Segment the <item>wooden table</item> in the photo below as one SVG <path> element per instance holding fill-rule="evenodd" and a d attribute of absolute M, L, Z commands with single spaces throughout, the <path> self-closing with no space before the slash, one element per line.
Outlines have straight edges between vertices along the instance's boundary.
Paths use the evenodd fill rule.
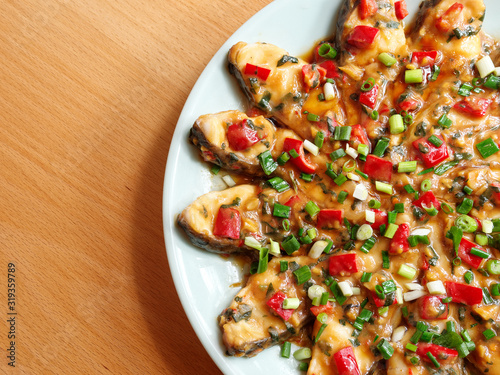
<path fill-rule="evenodd" d="M 173 1 L 169 0 L 6 0 L 0 4 L 0 76 L 1 161 L 0 284 L 0 343 L 2 349 L 15 352 L 11 359 L 0 356 L 0 374 L 220 374 L 196 337 L 182 309 L 170 274 L 164 245 L 161 214 L 163 176 L 171 138 L 182 107 L 197 78 L 216 51 L 230 35 L 252 15 L 272 1 L 198 0 Z"/>

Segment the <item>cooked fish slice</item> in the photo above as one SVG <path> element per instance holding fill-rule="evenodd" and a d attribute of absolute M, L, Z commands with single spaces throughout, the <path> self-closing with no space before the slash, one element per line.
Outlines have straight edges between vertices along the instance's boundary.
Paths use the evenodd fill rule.
<path fill-rule="evenodd" d="M 243 42 L 239 42 L 231 48 L 228 57 L 230 71 L 237 79 L 243 90 L 252 104 L 265 111 L 267 116 L 273 118 L 293 130 L 304 139 L 313 139 L 318 131 L 329 132 L 336 123 L 344 124 L 345 120 L 339 94 L 333 99 L 321 103 L 317 98 L 318 91 L 309 91 L 320 87 L 321 77 L 314 67 L 303 60 L 289 55 L 287 51 L 271 44 L 259 43 L 248 44 Z M 306 106 L 310 113 L 318 116 L 319 121 L 308 119 L 308 114 L 304 113 Z M 306 79 L 309 84 L 305 84 L 303 69 L 306 70 L 310 69 Z"/>
<path fill-rule="evenodd" d="M 295 277 L 292 273 L 291 265 L 294 264 L 296 268 L 312 263 L 312 258 L 301 256 L 303 257 L 290 257 L 274 258 L 269 262 L 267 271 L 250 276 L 246 285 L 235 297 L 229 307 L 222 312 L 218 320 L 223 336 L 223 341 L 229 355 L 252 357 L 266 348 L 281 343 L 299 332 L 313 318 L 309 312 L 310 301 L 303 285 L 297 285 Z M 284 294 L 288 298 L 298 298 L 300 303 L 286 322 L 267 305 L 267 301 L 279 292 Z M 280 261 L 288 261 L 290 265 L 288 271 L 280 272 Z"/>

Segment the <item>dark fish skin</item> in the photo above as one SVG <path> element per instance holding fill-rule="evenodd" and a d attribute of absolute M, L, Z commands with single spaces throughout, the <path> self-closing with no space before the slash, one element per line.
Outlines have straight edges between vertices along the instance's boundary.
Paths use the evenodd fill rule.
<path fill-rule="evenodd" d="M 340 65 L 344 65 L 346 62 L 346 55 L 350 55 L 348 51 L 344 47 L 344 43 L 346 38 L 346 34 L 344 32 L 344 26 L 353 11 L 357 11 L 357 8 L 361 0 L 344 0 L 342 3 L 338 13 L 336 24 L 334 40 L 337 51 L 340 51 L 339 59 Z"/>
<path fill-rule="evenodd" d="M 427 17 L 430 10 L 442 1 L 443 0 L 425 0 L 427 1 L 422 1 L 419 6 L 419 8 L 411 34 L 412 34 L 419 31 L 418 30 L 422 27 L 424 22 Z"/>

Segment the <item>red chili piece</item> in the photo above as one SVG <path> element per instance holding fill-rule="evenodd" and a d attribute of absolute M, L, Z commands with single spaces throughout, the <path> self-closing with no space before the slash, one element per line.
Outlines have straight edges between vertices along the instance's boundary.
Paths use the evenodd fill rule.
<path fill-rule="evenodd" d="M 426 254 L 422 254 L 422 264 L 421 269 L 424 270 L 424 271 L 429 269 L 429 263 L 426 256 L 424 255 Z"/>
<path fill-rule="evenodd" d="M 391 241 L 389 252 L 391 254 L 400 254 L 408 251 L 409 247 L 408 238 L 410 234 L 410 226 L 406 223 L 401 223 L 398 227 Z"/>
<path fill-rule="evenodd" d="M 362 49 L 364 49 L 368 47 L 374 42 L 375 38 L 379 32 L 379 29 L 369 26 L 361 25 L 357 25 L 351 32 L 348 37 L 347 42 L 353 46 Z"/>
<path fill-rule="evenodd" d="M 320 66 L 313 64 L 307 64 L 302 67 L 303 80 L 305 85 L 307 89 L 315 88 L 319 86 L 326 74 L 326 70 Z"/>
<path fill-rule="evenodd" d="M 443 141 L 440 147 L 436 147 L 425 138 L 421 138 L 416 140 L 412 143 L 413 147 L 416 149 L 426 168 L 430 168 L 436 166 L 449 157 L 449 152 L 447 144 L 444 140 L 439 134 L 435 136 Z"/>
<path fill-rule="evenodd" d="M 303 142 L 297 139 L 291 138 L 286 138 L 284 142 L 283 150 L 288 152 L 293 149 L 298 153 L 298 157 L 290 159 L 294 165 L 300 170 L 305 173 L 311 174 L 315 172 L 316 166 L 313 164 L 306 158 L 304 153 Z"/>
<path fill-rule="evenodd" d="M 442 302 L 443 296 L 430 296 L 428 295 L 423 297 L 418 300 L 419 306 L 420 315 L 422 319 L 436 319 L 440 320 L 447 319 L 449 309 L 448 304 Z"/>
<path fill-rule="evenodd" d="M 421 106 L 421 102 L 418 100 L 411 98 L 407 98 L 402 100 L 402 101 L 398 103 L 398 107 L 403 111 L 408 111 L 406 112 L 414 111 L 418 110 Z"/>
<path fill-rule="evenodd" d="M 372 209 L 372 210 L 375 214 L 375 221 L 374 223 L 370 223 L 370 226 L 375 230 L 379 230 L 379 229 L 381 225 L 386 225 L 387 227 L 388 221 L 388 216 L 386 212 L 381 210 L 376 209 Z"/>
<path fill-rule="evenodd" d="M 376 292 L 372 291 L 371 290 L 371 295 L 375 305 L 378 307 L 384 307 L 386 302 L 386 298 L 382 299 L 377 296 Z M 391 305 L 393 305 L 397 304 L 397 298 L 394 298 L 394 299 Z"/>
<path fill-rule="evenodd" d="M 407 10 L 406 1 L 404 0 L 400 0 L 402 1 L 396 1 L 394 5 L 395 5 L 395 11 L 397 19 L 400 20 L 404 19 L 409 14 Z"/>
<path fill-rule="evenodd" d="M 359 375 L 361 374 L 351 345 L 340 350 L 333 355 L 337 369 L 339 375 Z"/>
<path fill-rule="evenodd" d="M 296 203 L 300 202 L 300 197 L 297 195 L 293 196 L 283 205 L 285 205 L 291 207 L 293 207 Z"/>
<path fill-rule="evenodd" d="M 378 93 L 379 89 L 378 85 L 375 84 L 369 91 L 361 92 L 359 96 L 359 102 L 364 105 L 370 108 L 370 109 L 374 109 L 377 101 Z"/>
<path fill-rule="evenodd" d="M 371 154 L 366 156 L 366 161 L 364 167 L 364 173 L 368 175 L 372 179 L 380 181 L 387 181 L 387 182 L 391 181 L 393 165 L 391 161 L 381 158 Z"/>
<path fill-rule="evenodd" d="M 246 150 L 247 149 L 259 141 L 259 136 L 258 138 L 257 132 L 248 125 L 248 120 L 244 118 L 244 120 L 236 124 L 232 124 L 228 129 L 227 136 L 229 144 L 233 150 L 238 151 Z"/>
<path fill-rule="evenodd" d="M 311 305 L 310 311 L 316 316 L 323 312 L 329 314 L 333 313 L 333 307 L 331 303 L 329 302 L 328 301 L 326 305 L 312 306 Z"/>
<path fill-rule="evenodd" d="M 429 208 L 430 208 L 431 205 L 435 207 L 438 210 L 440 210 L 440 203 L 437 199 L 432 191 L 428 191 L 421 195 L 419 199 L 415 200 L 413 203 L 414 206 L 424 209 L 424 205 Z"/>
<path fill-rule="evenodd" d="M 448 294 L 453 298 L 453 302 L 459 303 L 463 303 L 470 306 L 475 305 L 481 303 L 483 296 L 483 292 L 481 288 L 476 287 L 451 281 L 447 281 L 446 286 Z"/>
<path fill-rule="evenodd" d="M 229 207 L 225 208 L 220 206 L 214 225 L 213 232 L 215 236 L 231 238 L 232 239 L 239 239 L 240 235 L 241 224 L 241 220 L 239 211 L 234 208 Z"/>
<path fill-rule="evenodd" d="M 436 344 L 428 343 L 419 343 L 416 352 L 424 362 L 432 363 L 431 359 L 427 355 L 428 351 L 432 354 L 440 364 L 448 364 L 454 361 L 458 357 L 458 353 L 456 350 L 447 348 Z"/>
<path fill-rule="evenodd" d="M 357 257 L 355 253 L 349 253 L 347 254 L 343 254 L 331 256 L 329 259 L 329 272 L 331 276 L 335 276 L 340 274 L 341 272 L 350 273 L 354 273 L 358 271 L 358 266 L 356 261 Z"/>
<path fill-rule="evenodd" d="M 245 67 L 245 69 L 244 73 L 247 75 L 251 75 L 256 76 L 263 81 L 266 81 L 269 76 L 271 72 L 271 70 L 266 68 L 261 67 L 248 63 L 247 63 Z"/>
<path fill-rule="evenodd" d="M 330 60 L 326 60 L 318 65 L 326 71 L 325 75 L 325 79 L 326 78 L 334 79 L 340 77 L 340 75 L 338 71 L 337 66 L 334 62 Z"/>
<path fill-rule="evenodd" d="M 375 0 L 361 0 L 358 8 L 359 14 L 360 19 L 362 20 L 373 15 L 377 12 L 378 8 L 378 7 Z"/>
<path fill-rule="evenodd" d="M 340 209 L 322 209 L 318 214 L 317 227 L 321 229 L 329 229 L 338 228 L 340 223 L 342 223 L 344 210 Z"/>
<path fill-rule="evenodd" d="M 458 252 L 458 256 L 466 263 L 476 269 L 479 268 L 483 260 L 484 259 L 471 253 L 471 248 L 477 248 L 484 251 L 480 246 L 472 242 L 465 238 L 462 238 L 459 247 Z"/>
<path fill-rule="evenodd" d="M 463 4 L 457 2 L 452 5 L 436 20 L 435 25 L 438 30 L 443 33 L 449 32 L 453 27 L 459 15 L 463 9 Z"/>
<path fill-rule="evenodd" d="M 293 309 L 284 309 L 282 308 L 283 302 L 287 297 L 286 296 L 283 292 L 279 291 L 278 291 L 267 301 L 267 305 L 278 315 L 285 321 L 289 320 L 292 315 L 294 311 Z"/>
<path fill-rule="evenodd" d="M 367 135 L 365 128 L 360 125 L 361 124 L 356 124 L 351 127 L 350 146 L 356 149 L 357 149 L 358 145 L 360 144 L 364 144 L 368 146 L 370 146 L 370 142 Z"/>
<path fill-rule="evenodd" d="M 456 103 L 453 108 L 476 117 L 484 117 L 486 114 L 489 107 L 491 103 L 490 99 L 481 98 L 477 97 L 468 97 Z"/>
<path fill-rule="evenodd" d="M 412 53 L 412 58 L 411 62 L 414 64 L 432 65 L 435 61 L 437 58 L 438 52 L 434 50 L 432 51 L 417 51 Z"/>

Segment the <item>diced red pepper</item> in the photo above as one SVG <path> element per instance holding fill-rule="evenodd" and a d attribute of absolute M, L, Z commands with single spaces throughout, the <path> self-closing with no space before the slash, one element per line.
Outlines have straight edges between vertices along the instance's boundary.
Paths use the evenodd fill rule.
<path fill-rule="evenodd" d="M 429 269 L 429 263 L 425 254 L 422 254 L 422 264 L 421 269 L 425 271 Z"/>
<path fill-rule="evenodd" d="M 311 306 L 310 311 L 316 316 L 318 316 L 320 313 L 324 313 L 329 314 L 333 313 L 333 305 L 329 302 L 328 301 L 326 305 Z"/>
<path fill-rule="evenodd" d="M 449 309 L 448 304 L 442 302 L 443 296 L 434 296 L 428 295 L 418 299 L 420 316 L 423 319 L 436 319 L 440 320 L 447 319 Z"/>
<path fill-rule="evenodd" d="M 355 357 L 354 352 L 352 346 L 348 346 L 336 352 L 333 356 L 337 369 L 338 375 L 360 375 L 361 373 Z"/>
<path fill-rule="evenodd" d="M 283 302 L 287 297 L 286 296 L 283 292 L 279 291 L 278 291 L 267 301 L 267 305 L 278 315 L 284 320 L 286 321 L 290 319 L 290 318 L 293 314 L 294 310 L 292 309 L 284 309 L 282 308 Z"/>
<path fill-rule="evenodd" d="M 427 191 L 418 198 L 420 199 L 415 200 L 413 203 L 414 206 L 424 209 L 424 205 L 430 209 L 431 205 L 438 210 L 440 210 L 440 203 L 437 199 L 432 191 Z"/>
<path fill-rule="evenodd" d="M 431 359 L 428 357 L 427 353 L 430 352 L 436 359 L 440 364 L 449 364 L 453 362 L 458 358 L 458 353 L 456 350 L 447 348 L 436 344 L 422 342 L 418 344 L 416 354 L 425 362 L 432 363 Z"/>
<path fill-rule="evenodd" d="M 430 65 L 434 64 L 434 63 L 437 58 L 438 52 L 435 50 L 431 51 L 417 51 L 412 53 L 412 57 L 411 62 L 414 64 L 418 64 L 423 66 Z"/>
<path fill-rule="evenodd" d="M 384 299 L 379 298 L 376 293 L 377 292 L 371 291 L 371 295 L 375 305 L 378 307 L 384 307 L 386 303 L 386 299 L 387 297 Z M 395 297 L 391 305 L 394 305 L 398 303 L 396 298 Z"/>
<path fill-rule="evenodd" d="M 440 147 L 436 147 L 425 138 L 421 138 L 416 140 L 412 143 L 414 148 L 416 149 L 426 168 L 430 168 L 435 166 L 439 164 L 445 160 L 449 157 L 449 150 L 447 145 L 443 138 L 439 135 L 435 136 L 443 141 Z"/>
<path fill-rule="evenodd" d="M 356 253 L 349 253 L 347 254 L 334 255 L 329 258 L 329 272 L 331 276 L 335 276 L 344 273 L 353 273 L 358 272 L 358 266 L 356 261 L 357 257 Z"/>
<path fill-rule="evenodd" d="M 326 114 L 326 115 L 322 117 L 320 121 L 316 123 L 317 128 L 320 130 L 324 133 L 324 137 L 327 138 L 332 137 L 333 133 L 335 127 L 339 126 L 339 125 L 335 119 L 332 114 Z"/>
<path fill-rule="evenodd" d="M 406 2 L 405 0 L 399 0 L 401 1 L 396 1 L 394 5 L 395 5 L 395 13 L 398 20 L 401 20 L 405 18 L 409 14 L 407 9 Z"/>
<path fill-rule="evenodd" d="M 488 99 L 470 96 L 456 103 L 453 108 L 476 117 L 483 117 L 485 116 L 490 105 L 492 101 Z"/>
<path fill-rule="evenodd" d="M 368 48 L 374 42 L 375 38 L 379 32 L 379 29 L 369 26 L 362 25 L 358 25 L 352 30 L 347 39 L 347 43 L 355 47 L 362 49 Z"/>
<path fill-rule="evenodd" d="M 305 85 L 307 89 L 310 89 L 318 87 L 324 78 L 327 71 L 322 67 L 315 64 L 307 64 L 302 67 L 303 80 Z"/>
<path fill-rule="evenodd" d="M 451 281 L 446 281 L 446 287 L 448 294 L 453 298 L 453 302 L 459 303 L 463 303 L 472 306 L 481 303 L 483 298 L 483 292 L 481 288 L 476 287 L 469 285 L 455 282 Z"/>
<path fill-rule="evenodd" d="M 339 70 L 338 72 L 337 65 L 331 60 L 327 60 L 325 61 L 320 63 L 319 66 L 324 69 L 325 69 L 326 73 L 325 74 L 325 78 L 335 79 L 339 77 L 340 77 Z"/>
<path fill-rule="evenodd" d="M 292 207 L 301 200 L 299 196 L 297 195 L 295 195 L 288 199 L 288 200 L 284 205 L 291 207 Z"/>
<path fill-rule="evenodd" d="M 239 239 L 240 235 L 241 223 L 240 213 L 237 209 L 230 207 L 220 207 L 214 224 L 213 234 L 216 236 L 229 238 L 234 239 Z"/>
<path fill-rule="evenodd" d="M 492 183 L 490 185 L 494 202 L 498 205 L 500 204 L 500 184 L 498 183 Z"/>
<path fill-rule="evenodd" d="M 376 230 L 380 229 L 381 224 L 382 225 L 386 225 L 387 227 L 388 221 L 388 217 L 387 212 L 380 210 L 376 209 L 372 209 L 372 210 L 375 214 L 375 222 L 370 224 L 371 227 Z"/>
<path fill-rule="evenodd" d="M 436 20 L 435 25 L 440 32 L 445 33 L 449 32 L 453 27 L 463 9 L 463 4 L 457 2 L 452 5 Z"/>
<path fill-rule="evenodd" d="M 391 241 L 389 251 L 390 254 L 400 254 L 409 250 L 408 238 L 410 234 L 410 226 L 406 223 L 401 223 L 398 227 Z"/>
<path fill-rule="evenodd" d="M 245 67 L 245 69 L 244 73 L 247 75 L 251 75 L 256 76 L 263 81 L 266 81 L 269 76 L 271 72 L 271 70 L 266 68 L 261 67 L 248 63 L 247 63 Z"/>
<path fill-rule="evenodd" d="M 387 181 L 387 182 L 391 181 L 392 175 L 393 165 L 391 161 L 378 157 L 372 154 L 366 156 L 366 161 L 364 167 L 364 173 L 368 175 L 371 178 L 378 181 Z"/>
<path fill-rule="evenodd" d="M 266 114 L 263 110 L 256 107 L 251 107 L 245 112 L 248 117 L 252 117 L 252 118 L 260 116 L 265 116 Z"/>
<path fill-rule="evenodd" d="M 283 150 L 288 152 L 293 149 L 298 153 L 298 157 L 291 159 L 292 163 L 300 170 L 305 173 L 311 174 L 315 172 L 316 166 L 313 164 L 306 158 L 304 153 L 303 142 L 297 139 L 291 138 L 286 138 L 284 142 Z"/>
<path fill-rule="evenodd" d="M 317 227 L 321 229 L 326 229 L 338 228 L 342 222 L 343 218 L 343 213 L 344 213 L 343 209 L 323 209 L 318 213 L 317 220 Z"/>
<path fill-rule="evenodd" d="M 359 4 L 359 9 L 358 7 L 359 14 L 359 18 L 362 20 L 373 15 L 377 12 L 378 8 L 378 7 L 375 0 L 361 0 Z"/>
<path fill-rule="evenodd" d="M 379 89 L 378 85 L 375 84 L 369 91 L 361 92 L 359 96 L 359 102 L 364 105 L 370 108 L 370 109 L 374 109 L 377 102 L 378 93 Z"/>
<path fill-rule="evenodd" d="M 407 98 L 398 103 L 398 107 L 403 111 L 405 111 L 409 112 L 418 110 L 421 106 L 421 102 L 420 101 L 413 98 L 407 97 Z"/>
<path fill-rule="evenodd" d="M 480 257 L 471 253 L 471 248 L 477 248 L 484 251 L 482 247 L 472 242 L 465 238 L 462 238 L 458 250 L 458 256 L 466 263 L 476 269 L 479 268 L 483 260 L 484 259 Z"/>
<path fill-rule="evenodd" d="M 251 128 L 248 124 L 248 120 L 244 118 L 244 120 L 236 124 L 230 125 L 228 129 L 227 136 L 229 144 L 233 150 L 238 151 L 242 151 L 247 149 L 256 143 L 260 140 L 258 136 L 257 131 Z"/>
<path fill-rule="evenodd" d="M 360 125 L 361 124 L 356 124 L 351 127 L 350 146 L 356 149 L 357 149 L 358 145 L 360 144 L 364 144 L 368 146 L 370 146 L 370 142 L 367 135 L 365 128 Z"/>

